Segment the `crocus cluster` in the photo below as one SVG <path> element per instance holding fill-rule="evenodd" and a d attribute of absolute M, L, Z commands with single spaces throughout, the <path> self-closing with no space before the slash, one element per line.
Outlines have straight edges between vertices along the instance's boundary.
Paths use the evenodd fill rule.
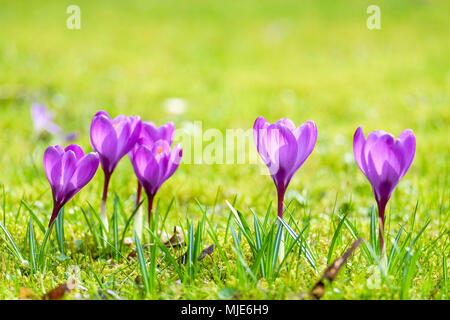
<path fill-rule="evenodd" d="M 172 176 L 179 166 L 183 151 L 179 144 L 172 145 L 174 134 L 174 124 L 170 122 L 158 127 L 151 121 L 141 121 L 139 116 L 126 116 L 122 115 L 112 118 L 103 110 L 93 116 L 90 131 L 91 144 L 95 152 L 86 155 L 79 145 L 71 145 L 64 149 L 58 145 L 48 147 L 44 154 L 44 169 L 52 190 L 53 198 L 53 210 L 49 225 L 51 225 L 64 205 L 92 179 L 100 163 L 104 173 L 104 184 L 101 211 L 101 219 L 107 231 L 108 219 L 106 211 L 106 202 L 110 179 L 120 160 L 127 154 L 132 164 L 137 180 L 136 207 L 141 203 L 141 192 L 143 188 L 148 198 L 148 220 L 150 224 L 154 198 L 163 183 Z M 404 130 L 397 139 L 387 132 L 381 131 L 372 131 L 366 138 L 360 126 L 354 134 L 353 149 L 356 163 L 371 184 L 373 193 L 377 203 L 380 223 L 379 233 L 380 239 L 380 251 L 384 251 L 384 225 L 386 205 L 399 182 L 411 166 L 415 154 L 416 142 L 412 130 Z M 313 121 L 307 121 L 297 127 L 290 119 L 283 118 L 272 124 L 262 117 L 258 117 L 254 124 L 253 131 L 254 141 L 259 155 L 268 168 L 277 190 L 278 204 L 278 217 L 282 219 L 284 197 L 290 181 L 311 154 L 317 141 L 317 127 Z M 142 213 L 139 211 L 135 218 L 135 230 L 139 235 L 142 231 Z M 41 113 L 42 123 L 51 123 L 52 117 Z M 55 130 L 59 127 L 50 126 L 47 130 Z M 35 108 L 37 114 L 42 112 Z"/>
<path fill-rule="evenodd" d="M 102 168 L 104 172 L 104 185 L 100 217 L 107 231 L 108 228 L 108 218 L 106 212 L 106 202 L 109 183 L 111 176 L 119 161 L 128 153 L 139 182 L 137 196 L 139 202 L 141 186 L 143 187 L 148 197 L 148 215 L 150 220 L 154 196 L 164 181 L 168 179 L 179 166 L 181 155 L 181 146 L 177 144 L 171 152 L 170 148 L 173 138 L 174 124 L 169 122 L 158 129 L 152 122 L 142 122 L 139 116 L 135 117 L 120 115 L 113 119 L 104 111 L 100 111 L 94 117 L 91 124 L 90 135 L 92 147 L 99 155 Z"/>
<path fill-rule="evenodd" d="M 154 197 L 161 186 L 177 169 L 181 160 L 182 151 L 181 146 L 177 143 L 171 151 L 174 131 L 174 124 L 170 122 L 158 128 L 151 122 L 142 122 L 139 116 L 135 117 L 120 115 L 113 119 L 104 111 L 99 111 L 92 119 L 90 134 L 90 139 L 94 152 L 85 155 L 81 147 L 77 145 L 70 145 L 64 149 L 60 146 L 49 146 L 45 152 L 43 161 L 45 173 L 51 186 L 53 198 L 53 211 L 50 219 L 49 228 L 52 224 L 62 207 L 93 178 L 100 163 L 104 173 L 104 184 L 101 211 L 100 217 L 107 231 L 108 227 L 108 218 L 106 212 L 106 204 L 108 188 L 111 176 L 120 160 L 128 153 L 138 180 L 137 204 L 140 202 L 140 194 L 142 186 L 148 197 L 148 206 L 149 224 Z"/>

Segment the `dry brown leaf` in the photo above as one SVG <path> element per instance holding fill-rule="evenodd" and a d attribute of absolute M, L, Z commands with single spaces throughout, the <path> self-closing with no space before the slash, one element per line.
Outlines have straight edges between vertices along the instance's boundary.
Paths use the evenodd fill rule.
<path fill-rule="evenodd" d="M 19 290 L 19 300 L 27 300 L 36 299 L 37 297 L 36 293 L 31 289 L 30 288 L 20 287 Z"/>
<path fill-rule="evenodd" d="M 315 285 L 311 291 L 310 294 L 313 299 L 321 299 L 325 292 L 325 286 L 324 279 L 327 279 L 331 283 L 335 279 L 337 275 L 340 270 L 357 247 L 361 244 L 362 240 L 361 237 L 354 242 L 351 246 L 342 256 L 337 258 L 325 271 L 320 279 Z"/>
<path fill-rule="evenodd" d="M 136 250 L 132 250 L 127 256 L 127 259 L 130 260 L 131 260 L 137 257 L 137 252 Z"/>
<path fill-rule="evenodd" d="M 75 280 L 72 280 L 62 284 L 55 288 L 50 291 L 41 298 L 44 300 L 61 300 L 65 294 L 69 293 L 75 288 L 77 284 Z"/>
<path fill-rule="evenodd" d="M 126 237 L 124 240 L 124 245 L 128 247 L 131 247 L 133 243 L 133 239 L 129 237 Z"/>
<path fill-rule="evenodd" d="M 198 261 L 200 261 L 206 257 L 208 255 L 210 255 L 211 256 L 215 249 L 215 245 L 213 244 L 212 244 L 206 248 L 202 250 L 201 254 L 198 258 Z"/>
<path fill-rule="evenodd" d="M 172 237 L 170 239 L 166 239 L 168 238 L 167 234 L 163 231 L 161 235 L 161 239 L 163 243 L 166 247 L 173 247 L 175 248 L 184 244 L 184 236 L 181 227 L 175 225 Z"/>

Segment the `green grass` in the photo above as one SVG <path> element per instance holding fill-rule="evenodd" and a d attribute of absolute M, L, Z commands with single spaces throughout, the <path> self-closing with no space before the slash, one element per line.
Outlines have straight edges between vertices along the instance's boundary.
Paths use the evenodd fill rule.
<path fill-rule="evenodd" d="M 449 205 L 450 43 L 448 39 L 450 2 L 444 0 L 428 1 L 308 1 L 173 1 L 81 1 L 82 29 L 74 32 L 65 28 L 69 1 L 0 1 L 0 168 L 0 299 L 17 299 L 22 286 L 42 295 L 70 278 L 73 267 L 80 269 L 80 286 L 66 297 L 98 299 L 107 289 L 126 299 L 297 299 L 312 288 L 324 270 L 360 236 L 365 239 L 326 291 L 323 299 L 448 299 L 449 229 Z M 153 225 L 145 227 L 142 242 L 124 246 L 125 238 L 134 239 L 132 217 L 135 213 L 136 180 L 128 158 L 122 160 L 113 174 L 107 206 L 111 229 L 105 240 L 99 217 L 103 174 L 99 170 L 92 182 L 68 203 L 55 223 L 47 242 L 44 237 L 52 205 L 51 192 L 41 164 L 45 147 L 58 141 L 34 137 L 29 107 L 32 102 L 43 102 L 56 112 L 56 122 L 68 131 L 77 130 L 80 135 L 76 142 L 89 151 L 89 124 L 94 113 L 101 108 L 112 114 L 137 114 L 158 124 L 173 120 L 178 129 L 200 119 L 204 129 L 250 128 L 259 114 L 272 121 L 289 116 L 296 124 L 313 119 L 319 128 L 316 148 L 290 184 L 285 204 L 284 220 L 278 228 L 275 205 L 276 193 L 272 180 L 255 165 L 183 164 L 156 196 Z M 405 128 L 414 129 L 418 149 L 412 166 L 393 194 L 386 212 L 386 257 L 379 257 L 375 203 L 368 182 L 353 161 L 352 136 L 359 124 L 366 133 L 379 128 L 397 135 Z M 185 246 L 166 248 L 159 238 L 164 229 L 170 236 L 175 225 L 183 229 Z M 381 30 L 366 29 L 366 7 L 377 3 L 381 9 Z M 187 102 L 187 112 L 176 116 L 165 111 L 165 99 L 178 96 Z M 199 254 L 212 243 L 217 249 L 198 262 Z M 282 235 L 285 256 L 279 257 Z M 137 248 L 136 254 L 128 260 L 127 256 Z"/>

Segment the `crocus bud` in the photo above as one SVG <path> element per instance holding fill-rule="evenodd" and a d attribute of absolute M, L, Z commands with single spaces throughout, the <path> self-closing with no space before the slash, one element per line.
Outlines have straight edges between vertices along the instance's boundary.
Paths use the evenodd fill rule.
<path fill-rule="evenodd" d="M 166 140 L 170 147 L 171 143 L 172 144 L 174 136 L 174 125 L 172 122 L 168 122 L 165 124 L 158 127 L 151 121 L 142 121 L 142 126 L 140 134 L 138 141 L 132 149 L 128 154 L 131 161 L 133 163 L 134 154 L 140 145 L 145 145 L 151 148 L 157 140 Z M 142 232 L 142 207 L 140 207 L 136 213 L 134 219 L 134 230 L 140 239 L 141 238 Z M 141 200 L 141 194 L 142 186 L 138 180 L 137 186 L 136 199 L 136 207 L 138 206 Z"/>
<path fill-rule="evenodd" d="M 155 195 L 161 186 L 176 170 L 181 162 L 182 150 L 180 144 L 175 144 L 174 148 L 171 150 L 168 142 L 164 140 L 157 140 L 152 146 L 140 145 L 135 152 L 133 158 L 133 167 L 136 175 L 140 183 L 143 187 L 148 197 L 149 207 L 148 211 L 150 224 L 150 218 L 153 200 Z"/>
<path fill-rule="evenodd" d="M 44 170 L 52 190 L 53 200 L 53 212 L 50 220 L 49 227 L 56 218 L 61 208 L 78 192 L 92 179 L 96 172 L 99 165 L 99 156 L 95 153 L 90 153 L 85 155 L 81 147 L 77 145 L 70 145 L 64 149 L 60 145 L 49 146 L 44 153 L 43 162 Z"/>
<path fill-rule="evenodd" d="M 101 164 L 106 176 L 107 175 L 111 175 L 121 158 L 129 152 L 134 146 L 138 140 L 142 124 L 139 116 L 131 117 L 120 115 L 113 119 L 112 120 L 105 111 L 99 111 L 94 117 L 91 124 L 90 133 L 90 138 L 93 149 L 99 154 Z"/>
<path fill-rule="evenodd" d="M 283 201 L 285 192 L 293 176 L 306 160 L 313 150 L 317 139 L 317 129 L 315 123 L 311 121 L 307 121 L 298 127 L 289 119 L 281 119 L 270 125 L 264 117 L 258 117 L 254 123 L 253 134 L 254 140 L 257 150 L 263 161 L 268 167 L 278 192 L 278 215 L 281 219 L 283 212 Z"/>
<path fill-rule="evenodd" d="M 106 230 L 108 230 L 108 221 L 106 209 L 107 192 L 111 175 L 122 157 L 128 153 L 135 145 L 139 137 L 142 124 L 141 120 L 139 116 L 135 117 L 120 115 L 113 119 L 104 111 L 99 111 L 94 117 L 91 124 L 90 133 L 90 138 L 93 149 L 98 152 L 100 158 L 100 162 L 104 172 L 104 184 L 100 217 Z"/>
<path fill-rule="evenodd" d="M 358 166 L 372 185 L 372 191 L 377 202 L 380 221 L 380 235 L 381 251 L 383 250 L 384 242 L 383 238 L 384 226 L 384 217 L 386 205 L 397 185 L 410 167 L 414 158 L 416 146 L 416 141 L 412 130 L 408 129 L 403 131 L 397 139 L 387 132 L 381 131 L 371 131 L 366 140 L 362 128 L 358 127 L 354 135 L 353 144 L 353 148 L 355 160 Z"/>

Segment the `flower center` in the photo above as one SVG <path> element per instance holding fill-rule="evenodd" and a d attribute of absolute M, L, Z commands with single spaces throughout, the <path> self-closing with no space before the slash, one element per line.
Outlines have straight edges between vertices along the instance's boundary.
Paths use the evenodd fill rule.
<path fill-rule="evenodd" d="M 162 148 L 160 147 L 158 147 L 158 154 L 161 154 L 162 152 Z"/>

